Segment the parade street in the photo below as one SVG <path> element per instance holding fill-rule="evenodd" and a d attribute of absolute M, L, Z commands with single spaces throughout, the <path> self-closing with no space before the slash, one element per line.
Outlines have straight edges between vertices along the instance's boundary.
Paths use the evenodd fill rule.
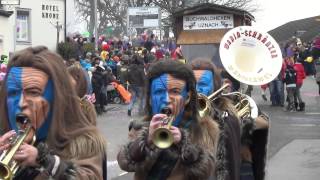
<path fill-rule="evenodd" d="M 312 180 L 316 179 L 320 171 L 320 117 L 320 98 L 317 93 L 317 87 L 313 77 L 307 77 L 302 88 L 302 97 L 306 103 L 306 112 L 285 112 L 282 107 L 272 107 L 270 101 L 265 101 L 261 98 L 259 86 L 254 87 L 253 98 L 261 109 L 269 114 L 271 121 L 271 127 L 269 135 L 267 174 L 266 180 L 279 180 L 288 179 L 293 180 L 297 179 Z M 128 125 L 131 119 L 141 118 L 136 115 L 136 111 L 133 111 L 133 117 L 127 117 L 127 105 L 122 105 L 110 104 L 106 107 L 109 111 L 98 117 L 98 126 L 107 139 L 108 161 L 108 179 L 121 180 L 132 179 L 132 174 L 122 171 L 117 164 L 116 157 L 121 145 L 127 141 Z M 270 97 L 268 92 L 267 97 Z"/>

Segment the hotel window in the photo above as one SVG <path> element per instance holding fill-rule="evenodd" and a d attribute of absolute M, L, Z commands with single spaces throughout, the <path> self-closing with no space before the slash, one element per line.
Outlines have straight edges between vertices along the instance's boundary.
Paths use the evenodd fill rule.
<path fill-rule="evenodd" d="M 29 11 L 27 11 L 17 10 L 16 28 L 16 40 L 19 41 L 29 42 L 31 40 L 30 35 L 30 20 Z"/>

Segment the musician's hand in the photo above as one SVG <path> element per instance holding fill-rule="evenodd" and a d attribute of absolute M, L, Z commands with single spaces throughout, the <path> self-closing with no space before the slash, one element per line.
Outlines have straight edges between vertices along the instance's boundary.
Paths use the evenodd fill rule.
<path fill-rule="evenodd" d="M 178 144 L 181 140 L 181 133 L 180 129 L 174 126 L 171 126 L 170 130 L 173 136 L 174 142 L 173 140 L 174 144 Z"/>
<path fill-rule="evenodd" d="M 6 150 L 10 145 L 10 138 L 11 138 L 16 135 L 16 132 L 14 130 L 10 130 L 12 131 L 9 131 L 3 135 L 1 136 L 0 137 L 0 151 Z"/>
<path fill-rule="evenodd" d="M 162 120 L 168 116 L 164 114 L 157 114 L 153 116 L 150 122 L 149 128 L 148 143 L 151 143 L 152 141 L 153 136 L 156 129 L 161 126 L 163 122 Z"/>
<path fill-rule="evenodd" d="M 40 166 L 36 163 L 36 159 L 38 155 L 38 151 L 37 148 L 31 145 L 25 143 L 21 145 L 18 150 L 15 154 L 13 158 L 21 164 L 19 165 L 26 166 L 30 166 L 35 167 Z"/>

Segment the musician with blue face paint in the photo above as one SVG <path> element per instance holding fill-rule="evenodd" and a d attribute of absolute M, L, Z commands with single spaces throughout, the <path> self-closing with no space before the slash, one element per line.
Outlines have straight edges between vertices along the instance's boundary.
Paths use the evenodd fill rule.
<path fill-rule="evenodd" d="M 217 95 L 217 96 L 210 100 L 210 110 L 203 115 L 202 120 L 211 120 L 218 125 L 219 129 L 219 139 L 216 148 L 217 154 L 216 152 L 217 166 L 220 167 L 216 169 L 216 175 L 217 179 L 230 180 L 239 180 L 240 176 L 240 122 L 236 115 L 236 111 L 233 104 L 231 99 Z M 199 57 L 191 61 L 191 66 L 195 75 L 197 82 L 197 92 L 207 97 L 216 91 L 221 87 L 221 79 L 217 70 L 214 64 L 208 59 Z M 214 128 L 213 131 L 217 131 Z"/>
<path fill-rule="evenodd" d="M 177 61 L 160 61 L 153 65 L 150 69 L 147 75 L 146 90 L 146 111 L 147 113 L 140 126 L 135 124 L 130 128 L 130 132 L 134 131 L 137 136 L 131 136 L 130 142 L 124 145 L 118 154 L 118 163 L 123 170 L 131 172 L 135 172 L 135 180 L 146 179 L 171 179 L 178 180 L 193 179 L 206 180 L 214 177 L 215 162 L 214 147 L 217 140 L 216 133 L 211 131 L 214 125 L 212 121 L 202 122 L 199 117 L 197 110 L 198 106 L 196 88 L 196 83 L 194 75 L 190 67 Z M 171 146 L 167 148 L 160 148 L 154 144 L 155 133 L 159 127 L 163 125 L 164 121 L 169 115 L 173 120 L 172 125 L 169 130 L 173 137 L 173 142 Z M 165 114 L 164 109 L 168 109 L 171 114 Z"/>
<path fill-rule="evenodd" d="M 4 98 L 0 103 L 0 111 L 1 127 L 3 131 L 8 133 L 4 134 L 0 139 L 5 142 L 4 149 L 10 150 L 10 146 L 8 146 L 8 137 L 12 137 L 14 133 L 18 134 L 25 129 L 31 129 L 24 140 L 12 158 L 18 163 L 19 168 L 17 172 L 13 175 L 13 179 L 70 179 L 106 179 L 106 161 L 105 142 L 102 136 L 97 129 L 84 115 L 81 111 L 80 106 L 75 90 L 72 86 L 62 59 L 59 55 L 49 51 L 46 47 L 40 46 L 33 48 L 28 48 L 15 53 L 8 65 L 8 72 L 5 78 L 4 85 L 0 92 L 0 97 Z M 34 144 L 31 142 L 35 140 Z"/>

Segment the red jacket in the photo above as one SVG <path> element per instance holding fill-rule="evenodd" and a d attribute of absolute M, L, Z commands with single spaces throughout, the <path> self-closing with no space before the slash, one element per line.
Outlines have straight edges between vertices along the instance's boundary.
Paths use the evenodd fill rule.
<path fill-rule="evenodd" d="M 296 76 L 296 80 L 297 86 L 302 86 L 303 82 L 303 80 L 304 80 L 306 76 L 305 72 L 304 67 L 301 63 L 297 62 L 294 64 L 294 68 L 296 72 L 297 78 Z"/>

